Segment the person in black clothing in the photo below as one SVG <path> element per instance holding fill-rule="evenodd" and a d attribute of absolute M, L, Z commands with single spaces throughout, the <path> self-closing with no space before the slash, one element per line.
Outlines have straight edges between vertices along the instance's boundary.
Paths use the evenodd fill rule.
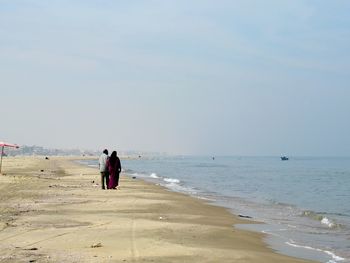
<path fill-rule="evenodd" d="M 109 173 L 109 180 L 108 189 L 117 189 L 119 185 L 119 177 L 121 170 L 121 163 L 116 151 L 113 151 L 110 157 L 107 162 L 107 165 Z"/>

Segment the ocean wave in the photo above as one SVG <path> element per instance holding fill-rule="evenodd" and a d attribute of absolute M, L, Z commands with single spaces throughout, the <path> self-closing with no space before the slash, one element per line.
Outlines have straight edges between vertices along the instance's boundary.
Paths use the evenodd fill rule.
<path fill-rule="evenodd" d="M 323 217 L 321 221 L 322 224 L 326 225 L 330 228 L 334 228 L 336 224 L 330 220 L 326 217 Z"/>
<path fill-rule="evenodd" d="M 301 216 L 309 218 L 313 220 L 319 221 L 322 224 L 326 226 L 331 229 L 340 228 L 343 226 L 339 224 L 338 224 L 333 220 L 323 215 L 322 214 L 307 210 L 302 212 Z"/>
<path fill-rule="evenodd" d="M 287 203 L 282 202 L 272 199 L 266 199 L 269 201 L 274 205 L 277 206 L 279 206 L 290 209 L 296 209 L 297 206 Z"/>
<path fill-rule="evenodd" d="M 129 174 L 132 176 L 145 177 L 145 174 L 141 173 L 134 172 L 134 173 Z"/>
<path fill-rule="evenodd" d="M 302 212 L 301 216 L 306 217 L 307 217 L 314 220 L 321 221 L 324 217 L 324 216 L 318 213 L 312 211 L 306 210 L 307 211 L 302 211 Z"/>
<path fill-rule="evenodd" d="M 290 242 L 285 242 L 287 245 L 298 248 L 302 248 L 315 251 L 321 252 L 326 254 L 332 257 L 330 258 L 333 258 L 326 263 L 335 263 L 340 261 L 344 261 L 346 259 L 344 258 L 343 258 L 330 251 L 326 250 L 318 249 L 320 248 L 315 248 L 308 246 L 301 245 L 295 244 L 293 240 L 288 241 Z"/>
<path fill-rule="evenodd" d="M 169 182 L 164 185 L 164 186 L 173 191 L 177 192 L 186 193 L 190 195 L 197 196 L 198 193 L 197 190 L 191 187 L 187 187 L 183 185 L 178 184 L 180 183 L 170 182 L 169 184 Z M 176 179 L 175 179 L 174 181 L 180 181 Z"/>
<path fill-rule="evenodd" d="M 344 217 L 350 217 L 350 214 L 344 213 L 334 213 L 322 212 L 322 214 L 329 215 L 337 216 Z"/>
<path fill-rule="evenodd" d="M 177 184 L 180 183 L 180 180 L 172 178 L 164 178 L 164 181 L 168 183 L 173 183 Z"/>
<path fill-rule="evenodd" d="M 209 201 L 213 201 L 211 202 L 216 201 L 216 199 L 202 196 L 196 196 L 197 200 L 198 199 Z M 195 195 L 196 194 L 198 193 L 194 191 Z"/>
<path fill-rule="evenodd" d="M 149 177 L 157 179 L 158 178 L 160 177 L 155 173 L 151 173 Z"/>

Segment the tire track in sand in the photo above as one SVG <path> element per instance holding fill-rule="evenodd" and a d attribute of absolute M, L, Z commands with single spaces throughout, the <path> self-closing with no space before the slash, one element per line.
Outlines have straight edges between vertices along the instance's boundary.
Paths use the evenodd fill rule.
<path fill-rule="evenodd" d="M 20 248 L 25 248 L 31 246 L 53 239 L 66 235 L 74 233 L 74 232 L 83 231 L 83 229 L 79 228 L 77 228 L 77 229 L 69 231 L 67 231 L 63 233 L 51 236 L 31 243 L 23 246 Z M 97 224 L 93 224 L 95 225 L 85 227 L 84 229 L 89 229 L 102 226 L 107 225 L 113 222 L 104 222 L 106 223 Z"/>
<path fill-rule="evenodd" d="M 135 215 L 136 214 L 132 213 L 131 224 L 131 231 L 130 235 L 131 241 L 131 253 L 133 262 L 137 261 L 139 258 L 139 252 L 137 248 L 136 241 L 136 228 Z M 137 200 L 135 196 L 135 199 L 133 200 L 132 207 L 135 208 L 135 204 Z"/>

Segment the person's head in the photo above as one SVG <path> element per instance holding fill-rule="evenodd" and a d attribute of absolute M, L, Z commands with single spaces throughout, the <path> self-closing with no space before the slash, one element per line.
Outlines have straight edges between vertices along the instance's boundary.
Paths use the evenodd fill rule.
<path fill-rule="evenodd" d="M 108 155 L 108 150 L 106 149 L 104 149 L 103 153 L 107 155 Z"/>
<path fill-rule="evenodd" d="M 117 159 L 117 155 L 116 151 L 113 151 L 109 159 L 110 162 L 113 166 L 115 164 Z"/>

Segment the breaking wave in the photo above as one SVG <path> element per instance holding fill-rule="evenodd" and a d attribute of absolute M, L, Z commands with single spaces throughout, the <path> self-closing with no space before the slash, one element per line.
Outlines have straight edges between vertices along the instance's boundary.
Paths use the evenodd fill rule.
<path fill-rule="evenodd" d="M 150 176 L 151 178 L 155 178 L 156 179 L 160 177 L 155 173 L 151 173 Z"/>
<path fill-rule="evenodd" d="M 180 183 L 180 180 L 172 178 L 164 178 L 164 181 L 168 183 L 176 183 L 174 184 Z"/>
<path fill-rule="evenodd" d="M 321 224 L 326 226 L 331 229 L 340 228 L 341 228 L 341 225 L 336 223 L 335 221 L 327 217 L 320 213 L 318 213 L 311 211 L 307 210 L 309 211 L 303 211 L 301 215 L 301 216 L 309 218 L 313 220 L 319 221 Z"/>

